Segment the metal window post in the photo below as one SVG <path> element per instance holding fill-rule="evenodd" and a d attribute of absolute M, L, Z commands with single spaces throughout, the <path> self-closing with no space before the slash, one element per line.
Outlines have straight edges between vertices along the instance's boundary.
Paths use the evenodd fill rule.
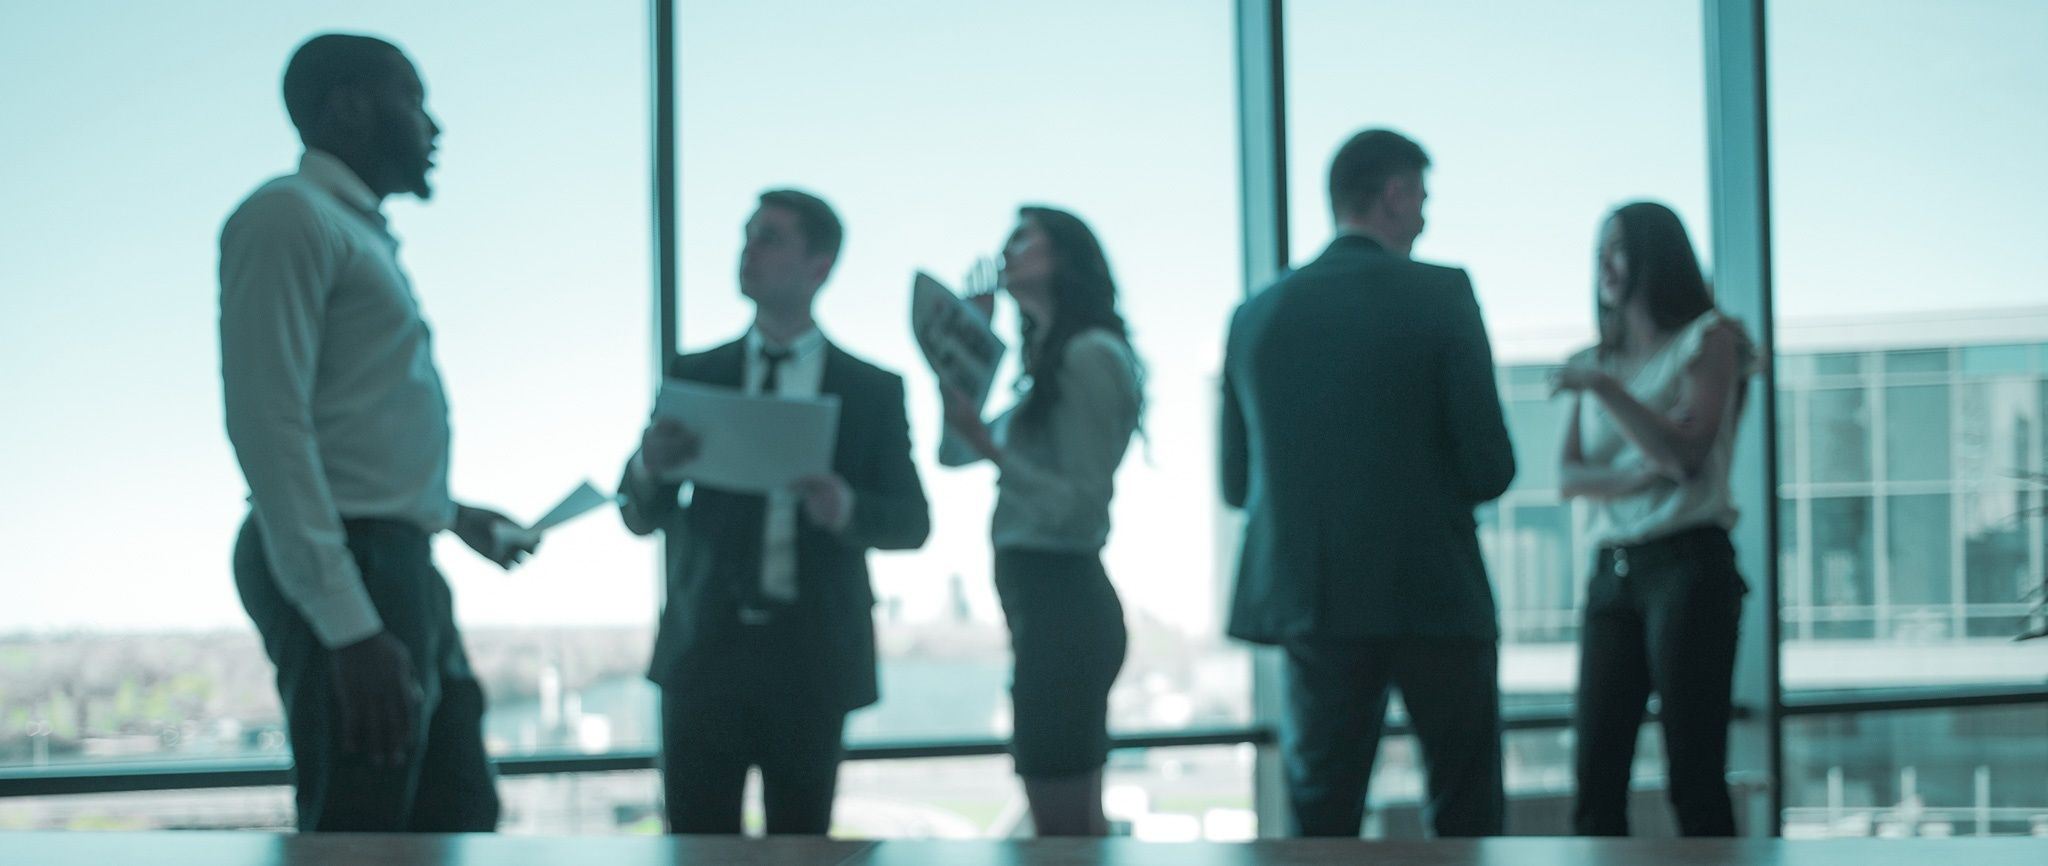
<path fill-rule="evenodd" d="M 651 52 L 651 172 L 653 183 L 651 194 L 653 245 L 653 380 L 658 386 L 670 357 L 677 351 L 680 316 L 678 289 L 678 227 L 677 80 L 675 61 L 675 0 L 650 0 Z"/>
<path fill-rule="evenodd" d="M 1285 72 L 1282 0 L 1235 0 L 1235 28 L 1244 291 L 1247 295 L 1270 282 L 1286 267 L 1288 255 Z M 1261 837 L 1283 836 L 1290 822 L 1280 763 L 1273 747 L 1261 747 L 1255 764 L 1254 801 Z M 1284 710 L 1279 654 L 1269 648 L 1254 648 L 1252 655 L 1252 708 L 1254 725 L 1276 730 Z"/>
<path fill-rule="evenodd" d="M 1739 799 L 1738 824 L 1748 836 L 1778 836 L 1783 808 L 1781 726 L 1780 650 L 1776 426 L 1775 341 L 1773 312 L 1765 23 L 1763 0 L 1704 0 L 1705 69 L 1714 282 L 1719 306 L 1748 325 L 1766 362 L 1749 390 L 1749 410 L 1740 425 L 1732 477 L 1735 498 L 1744 516 L 1734 535 L 1740 566 L 1753 588 L 1746 601 L 1735 679 L 1735 703 L 1760 710 L 1732 724 L 1729 760 L 1730 777 L 1746 787 L 1765 786 L 1765 795 Z"/>

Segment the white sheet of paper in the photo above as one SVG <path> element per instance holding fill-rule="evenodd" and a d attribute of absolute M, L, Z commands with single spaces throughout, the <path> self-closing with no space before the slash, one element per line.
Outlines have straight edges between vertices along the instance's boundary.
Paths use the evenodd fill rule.
<path fill-rule="evenodd" d="M 613 503 L 613 498 L 601 492 L 586 479 L 529 528 L 535 532 L 545 532 L 554 527 L 570 521 L 592 510 Z"/>
<path fill-rule="evenodd" d="M 655 415 L 680 420 L 702 439 L 699 455 L 666 481 L 690 480 L 696 484 L 744 493 L 764 494 L 785 489 L 803 477 L 831 472 L 840 406 L 836 395 L 799 399 L 747 395 L 736 389 L 671 379 L 664 382 L 656 400 Z"/>
<path fill-rule="evenodd" d="M 497 555 L 501 556 L 511 546 L 530 547 L 538 543 L 545 532 L 599 507 L 613 502 L 613 497 L 605 495 L 586 480 L 581 483 L 530 527 L 523 527 L 507 522 L 493 525 L 493 542 Z"/>

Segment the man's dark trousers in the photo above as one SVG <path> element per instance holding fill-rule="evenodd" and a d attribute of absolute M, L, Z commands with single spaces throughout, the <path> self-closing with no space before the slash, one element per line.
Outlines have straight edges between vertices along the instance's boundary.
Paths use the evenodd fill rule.
<path fill-rule="evenodd" d="M 233 557 L 238 591 L 275 667 L 293 759 L 299 830 L 304 831 L 417 832 L 481 832 L 496 828 L 501 806 L 481 735 L 485 697 L 469 666 L 453 617 L 449 586 L 431 562 L 431 535 L 401 520 L 345 519 L 346 543 L 386 629 L 407 648 L 424 694 L 405 761 L 395 766 L 376 766 L 366 755 L 343 750 L 331 651 L 321 645 L 305 618 L 278 592 L 254 518 L 244 523 Z"/>
<path fill-rule="evenodd" d="M 749 769 L 759 767 L 766 834 L 826 835 L 830 829 L 847 711 L 816 697 L 825 693 L 803 623 L 787 617 L 758 625 L 733 624 L 726 658 L 691 678 L 689 686 L 663 687 L 662 737 L 663 782 L 671 833 L 736 835 L 742 832 L 742 796 Z"/>
<path fill-rule="evenodd" d="M 1387 710 L 1389 689 L 1399 689 L 1419 747 L 1427 783 L 1427 816 L 1438 838 L 1501 835 L 1505 814 L 1498 690 L 1498 647 L 1494 640 L 1477 638 L 1391 637 L 1298 640 L 1285 643 L 1287 712 L 1282 727 L 1283 754 L 1297 836 L 1357 837 L 1361 832 L 1367 791 Z"/>

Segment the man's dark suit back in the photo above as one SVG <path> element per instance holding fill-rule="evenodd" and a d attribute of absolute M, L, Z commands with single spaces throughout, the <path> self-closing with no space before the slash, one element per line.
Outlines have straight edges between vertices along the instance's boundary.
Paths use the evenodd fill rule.
<path fill-rule="evenodd" d="M 1497 637 L 1497 616 L 1475 533 L 1474 507 L 1499 496 L 1513 479 L 1514 461 L 1494 381 L 1491 351 L 1470 282 L 1464 271 L 1410 261 L 1361 236 L 1343 236 L 1315 260 L 1244 303 L 1233 320 L 1225 360 L 1222 445 L 1225 499 L 1248 514 L 1230 627 L 1233 637 L 1267 643 L 1307 637 Z"/>
<path fill-rule="evenodd" d="M 789 671 L 793 681 L 815 686 L 824 709 L 844 712 L 878 700 L 872 590 L 866 557 L 869 549 L 910 549 L 922 545 L 930 530 L 928 505 L 911 457 L 902 379 L 828 344 L 820 393 L 839 396 L 841 409 L 833 467 L 855 492 L 854 516 L 844 533 L 833 534 L 799 518 L 796 604 L 782 612 L 807 639 L 800 650 L 811 670 Z M 748 589 L 760 581 L 763 497 L 695 487 L 686 506 L 677 506 L 677 485 L 663 485 L 652 503 L 628 499 L 623 510 L 629 527 L 639 534 L 665 529 L 669 554 L 667 596 L 648 676 L 666 688 L 687 690 L 708 667 L 731 662 L 720 655 L 739 627 L 739 609 Z M 672 360 L 669 377 L 739 388 L 745 369 L 744 340 Z"/>

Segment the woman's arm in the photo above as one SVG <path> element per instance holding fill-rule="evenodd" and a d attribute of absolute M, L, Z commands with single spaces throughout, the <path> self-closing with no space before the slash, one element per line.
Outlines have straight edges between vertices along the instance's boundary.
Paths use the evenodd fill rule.
<path fill-rule="evenodd" d="M 994 440 L 993 434 L 982 418 L 979 410 L 965 394 L 954 388 L 942 386 L 943 415 L 947 427 L 973 450 L 980 457 L 1001 466 L 1003 462 L 1003 453 Z"/>
<path fill-rule="evenodd" d="M 1656 474 L 1639 468 L 1625 469 L 1591 466 L 1584 461 L 1581 431 L 1582 396 L 1574 394 L 1563 442 L 1559 474 L 1560 496 L 1565 499 L 1585 498 L 1598 499 L 1613 498 L 1633 494 L 1648 486 Z"/>
<path fill-rule="evenodd" d="M 1612 499 L 1635 494 L 1649 487 L 1660 477 L 1659 473 L 1644 469 L 1597 468 L 1581 464 L 1567 464 L 1560 473 L 1560 492 L 1562 498 Z"/>
<path fill-rule="evenodd" d="M 1702 336 L 1699 351 L 1683 372 L 1681 400 L 1669 416 L 1662 415 L 1633 397 L 1618 380 L 1603 371 L 1587 368 L 1568 368 L 1559 374 L 1557 390 L 1590 393 L 1604 405 L 1622 435 L 1643 453 L 1648 463 L 1660 474 L 1679 480 L 1691 479 L 1701 470 L 1722 432 L 1721 427 L 1739 375 L 1738 334 L 1730 324 L 1712 325 Z"/>

